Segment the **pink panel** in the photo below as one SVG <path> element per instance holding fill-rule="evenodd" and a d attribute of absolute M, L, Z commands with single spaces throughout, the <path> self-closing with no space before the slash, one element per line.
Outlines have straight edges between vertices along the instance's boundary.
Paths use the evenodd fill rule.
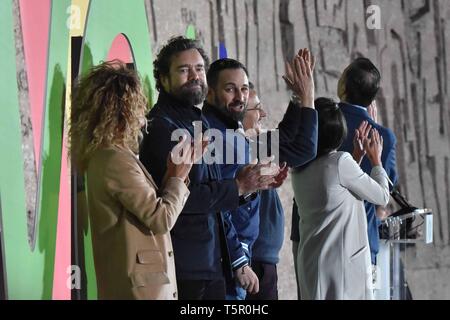
<path fill-rule="evenodd" d="M 110 49 L 107 57 L 107 61 L 112 61 L 110 60 L 118 59 L 126 63 L 132 63 L 133 61 L 132 54 L 129 43 L 127 39 L 123 34 L 119 34 L 114 39 Z"/>
<path fill-rule="evenodd" d="M 53 299 L 62 300 L 71 300 L 71 293 L 70 288 L 67 287 L 67 280 L 72 274 L 66 270 L 71 264 L 71 204 L 70 181 L 70 172 L 68 167 L 67 144 L 66 146 L 67 135 L 64 133 L 63 141 L 63 145 L 61 161 L 61 167 L 59 201 L 58 216 L 56 242 L 53 288 Z"/>
<path fill-rule="evenodd" d="M 25 54 L 25 60 L 27 72 L 31 110 L 31 117 L 34 139 L 34 146 L 36 165 L 37 170 L 39 170 L 40 149 L 45 90 L 47 63 L 51 5 L 51 0 L 41 0 L 37 1 L 23 0 L 19 2 Z"/>

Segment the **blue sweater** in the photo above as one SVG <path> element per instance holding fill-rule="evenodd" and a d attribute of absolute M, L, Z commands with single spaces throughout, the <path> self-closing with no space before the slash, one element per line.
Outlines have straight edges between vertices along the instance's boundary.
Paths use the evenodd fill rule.
<path fill-rule="evenodd" d="M 252 260 L 270 264 L 277 264 L 279 261 L 279 255 L 284 239 L 284 213 L 281 202 L 276 189 L 262 190 L 260 196 L 260 217 L 259 236 L 253 247 L 253 253 Z"/>

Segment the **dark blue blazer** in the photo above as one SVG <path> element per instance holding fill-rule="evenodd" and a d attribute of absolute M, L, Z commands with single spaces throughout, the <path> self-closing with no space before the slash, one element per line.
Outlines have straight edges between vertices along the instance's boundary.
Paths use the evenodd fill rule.
<path fill-rule="evenodd" d="M 275 161 L 280 163 L 286 162 L 289 167 L 294 168 L 301 166 L 315 159 L 317 152 L 318 126 L 318 117 L 316 109 L 306 108 L 301 108 L 294 104 L 290 103 L 276 131 L 269 131 L 258 136 L 258 140 L 268 144 L 268 155 L 277 154 L 270 149 L 272 145 L 278 148 L 278 158 L 276 157 Z M 278 133 L 278 143 L 272 142 L 274 132 Z M 258 157 L 263 158 L 267 155 L 262 155 L 258 150 Z"/>
<path fill-rule="evenodd" d="M 394 185 L 397 183 L 396 156 L 395 147 L 396 149 L 396 139 L 394 134 L 391 130 L 376 123 L 372 120 L 366 109 L 366 108 L 345 103 L 340 103 L 339 106 L 345 117 L 347 124 L 348 132 L 347 137 L 339 150 L 352 153 L 353 149 L 353 140 L 355 131 L 363 121 L 368 121 L 373 128 L 377 129 L 383 138 L 382 164 L 390 179 Z M 379 234 L 378 229 L 380 222 L 376 215 L 376 206 L 365 201 L 366 215 L 367 213 L 369 242 L 371 253 L 372 263 L 376 264 L 376 256 L 379 250 Z M 370 174 L 372 167 L 366 156 L 361 163 L 361 168 L 365 173 Z"/>
<path fill-rule="evenodd" d="M 174 251 L 177 278 L 185 280 L 213 280 L 225 276 L 232 277 L 231 262 L 245 255 L 232 224 L 230 215 L 227 211 L 235 209 L 240 205 L 237 184 L 233 179 L 222 179 L 220 169 L 217 165 L 209 165 L 202 163 L 194 165 L 190 173 L 190 195 L 171 233 Z M 184 105 L 169 95 L 162 92 L 159 96 L 157 103 L 148 115 L 148 133 L 144 137 L 140 152 L 140 159 L 160 187 L 165 172 L 168 154 L 177 143 L 171 140 L 172 132 L 178 129 L 186 129 L 192 137 L 194 130 L 193 121 L 201 121 L 203 133 L 209 128 L 209 124 L 199 108 Z"/>

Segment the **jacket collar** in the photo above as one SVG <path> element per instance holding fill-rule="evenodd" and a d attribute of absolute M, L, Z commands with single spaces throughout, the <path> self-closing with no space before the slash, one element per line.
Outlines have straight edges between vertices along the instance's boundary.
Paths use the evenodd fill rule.
<path fill-rule="evenodd" d="M 368 113 L 366 108 L 358 105 L 355 105 L 344 102 L 340 102 L 339 105 L 342 111 L 365 117 L 369 117 L 370 119 L 370 115 Z"/>
<path fill-rule="evenodd" d="M 158 104 L 166 105 L 170 105 L 174 107 L 181 108 L 191 108 L 196 106 L 188 104 L 180 100 L 171 94 L 168 93 L 163 90 L 159 92 L 158 100 Z"/>
<path fill-rule="evenodd" d="M 201 109 L 194 105 L 187 104 L 181 101 L 172 95 L 165 92 L 166 91 L 161 91 L 158 97 L 157 102 L 148 115 L 148 117 L 159 115 L 172 115 L 170 116 L 178 115 L 179 117 L 180 113 L 186 114 L 187 111 L 190 114 L 195 114 L 199 118 L 201 117 L 202 111 Z"/>

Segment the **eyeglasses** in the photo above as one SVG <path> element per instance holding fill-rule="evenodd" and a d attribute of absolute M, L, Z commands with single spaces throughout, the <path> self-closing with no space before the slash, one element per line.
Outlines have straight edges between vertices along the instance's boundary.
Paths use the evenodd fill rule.
<path fill-rule="evenodd" d="M 259 103 L 254 107 L 252 108 L 247 108 L 246 111 L 261 111 L 263 110 L 261 102 Z"/>

